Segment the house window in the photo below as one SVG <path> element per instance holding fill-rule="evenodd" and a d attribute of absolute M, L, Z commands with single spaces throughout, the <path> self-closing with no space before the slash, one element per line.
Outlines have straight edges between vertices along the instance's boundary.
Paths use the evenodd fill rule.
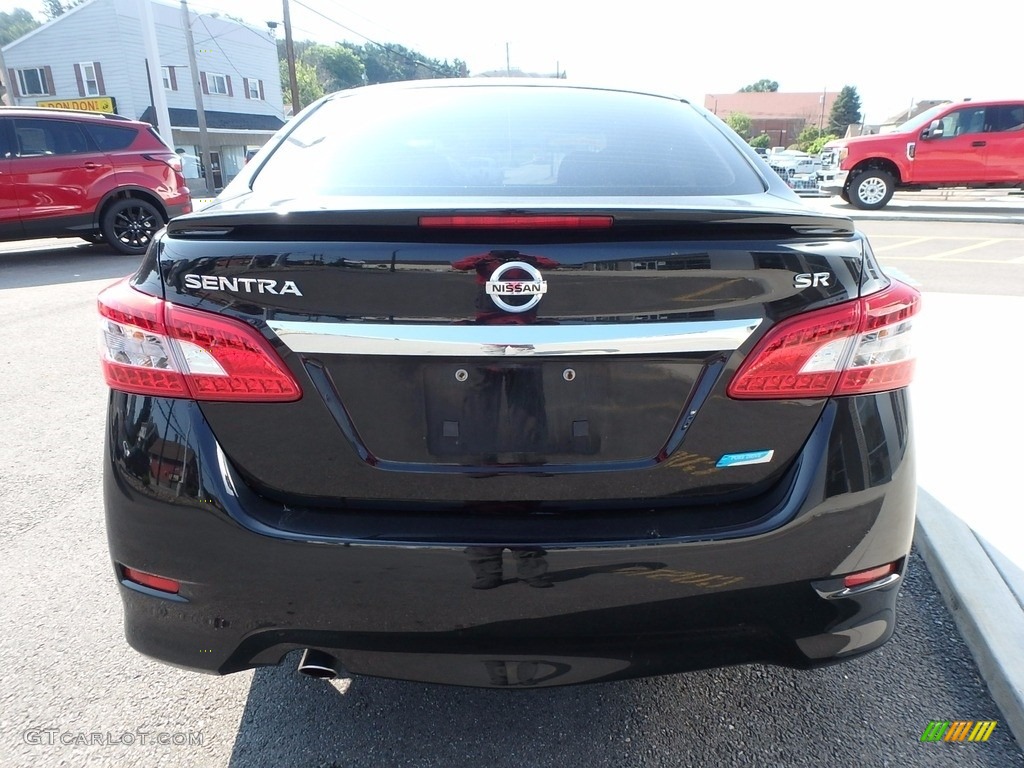
<path fill-rule="evenodd" d="M 257 100 L 262 100 L 262 84 L 259 79 L 249 78 L 245 78 L 247 98 Z"/>
<path fill-rule="evenodd" d="M 17 69 L 18 84 L 20 91 L 20 95 L 27 96 L 49 95 L 50 91 L 46 76 L 46 71 L 42 68 Z"/>
<path fill-rule="evenodd" d="M 95 65 L 93 62 L 85 62 L 80 64 L 83 89 L 84 91 L 83 96 L 100 96 L 100 88 Z"/>
<path fill-rule="evenodd" d="M 79 97 L 85 97 L 100 96 L 105 95 L 105 90 L 101 65 L 97 62 L 81 62 L 74 65 L 75 75 Z"/>
<path fill-rule="evenodd" d="M 163 86 L 165 90 L 176 91 L 177 89 L 176 77 L 174 72 L 174 68 L 169 66 L 161 66 L 162 74 Z"/>
<path fill-rule="evenodd" d="M 229 95 L 228 80 L 227 75 L 219 74 L 207 73 L 207 79 L 208 87 L 210 94 Z"/>

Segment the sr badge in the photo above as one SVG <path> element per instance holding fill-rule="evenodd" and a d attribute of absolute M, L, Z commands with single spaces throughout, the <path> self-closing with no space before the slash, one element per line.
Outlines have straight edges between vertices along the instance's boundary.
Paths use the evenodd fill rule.
<path fill-rule="evenodd" d="M 538 269 L 524 262 L 517 261 L 504 263 L 492 273 L 485 286 L 486 292 L 500 309 L 513 313 L 525 312 L 537 306 L 547 290 L 547 284 Z M 510 272 L 523 272 L 529 277 L 523 278 L 501 279 Z M 508 298 L 526 299 L 521 303 L 509 303 Z"/>

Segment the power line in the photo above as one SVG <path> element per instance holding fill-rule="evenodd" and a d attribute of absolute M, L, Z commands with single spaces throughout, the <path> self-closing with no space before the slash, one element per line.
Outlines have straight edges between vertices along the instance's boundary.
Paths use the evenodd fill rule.
<path fill-rule="evenodd" d="M 449 74 L 443 70 L 428 63 L 405 54 L 375 40 L 331 18 L 319 11 L 309 6 L 300 0 L 292 0 L 298 5 L 343 29 L 392 54 L 405 59 L 411 63 L 423 67 L 441 75 Z"/>
<path fill-rule="evenodd" d="M 389 35 L 393 39 L 398 39 L 401 35 L 394 30 L 359 13 L 341 4 L 335 0 L 324 0 L 331 5 L 346 13 L 359 18 L 383 32 Z"/>
<path fill-rule="evenodd" d="M 229 67 L 234 71 L 241 81 L 240 85 L 244 88 L 246 78 L 235 66 L 230 58 L 223 49 L 215 36 L 210 31 L 203 16 L 197 14 L 196 18 L 200 21 L 212 41 L 227 62 Z M 286 119 L 287 115 L 283 110 L 277 110 L 275 106 L 264 99 L 263 101 L 276 113 L 281 117 Z M 276 53 L 276 44 L 275 46 L 275 55 Z"/>

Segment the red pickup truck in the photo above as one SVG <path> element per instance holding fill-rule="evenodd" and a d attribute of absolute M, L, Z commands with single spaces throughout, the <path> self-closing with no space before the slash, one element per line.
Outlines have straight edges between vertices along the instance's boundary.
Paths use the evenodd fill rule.
<path fill-rule="evenodd" d="M 887 204 L 897 189 L 910 191 L 943 187 L 1024 187 L 1024 100 L 1012 101 L 973 101 L 941 104 L 918 115 L 889 133 L 836 140 L 826 145 L 822 153 L 821 188 L 862 209 L 879 209 Z"/>

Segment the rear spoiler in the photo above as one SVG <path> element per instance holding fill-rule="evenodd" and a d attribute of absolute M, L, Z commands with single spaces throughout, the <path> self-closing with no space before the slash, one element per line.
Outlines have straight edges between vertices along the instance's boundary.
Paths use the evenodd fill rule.
<path fill-rule="evenodd" d="M 364 235 L 391 240 L 434 240 L 440 232 L 457 230 L 478 240 L 483 233 L 522 237 L 525 231 L 582 235 L 603 240 L 676 234 L 717 239 L 744 237 L 755 239 L 771 237 L 817 237 L 848 238 L 855 233 L 853 222 L 845 217 L 798 208 L 777 208 L 678 206 L 627 207 L 595 206 L 591 198 L 588 206 L 466 207 L 344 208 L 340 207 L 296 209 L 285 201 L 278 207 L 216 207 L 171 220 L 167 230 L 169 237 L 236 240 L 317 240 Z M 609 217 L 612 226 L 598 229 L 583 227 L 576 231 L 562 225 L 548 229 L 542 226 L 479 228 L 421 226 L 421 219 L 484 217 L 529 219 Z"/>

